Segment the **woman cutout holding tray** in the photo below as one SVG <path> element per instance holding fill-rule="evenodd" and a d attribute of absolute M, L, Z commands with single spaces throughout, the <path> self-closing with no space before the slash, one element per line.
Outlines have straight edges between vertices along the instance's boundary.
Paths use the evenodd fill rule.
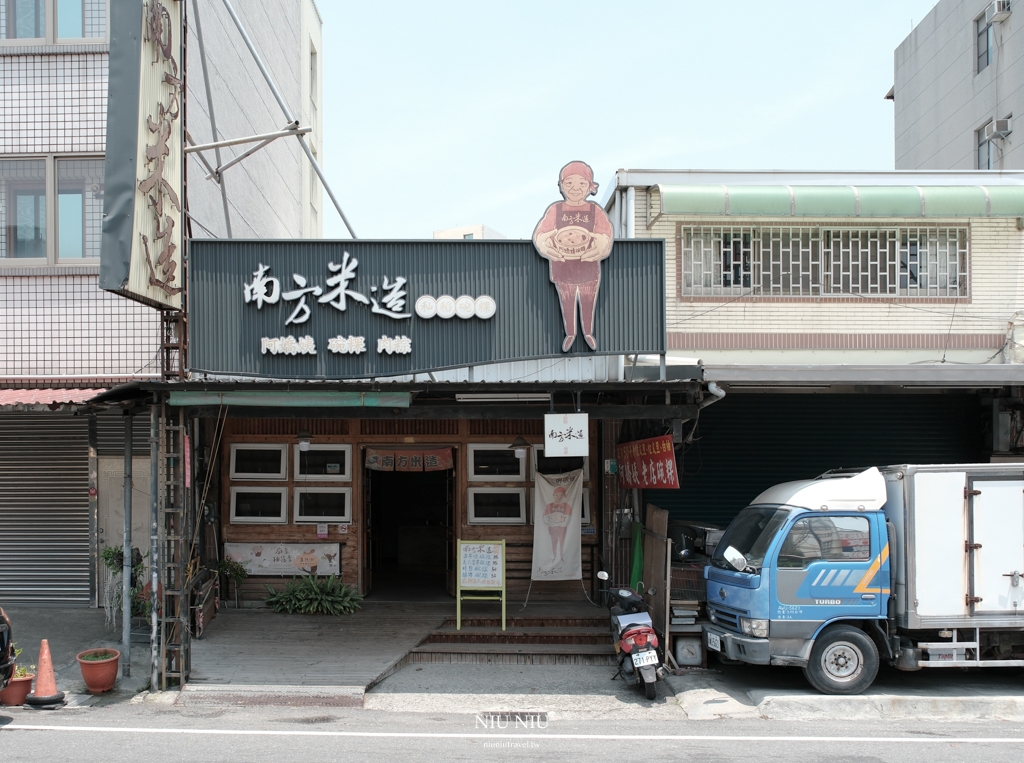
<path fill-rule="evenodd" d="M 598 191 L 590 166 L 581 161 L 573 161 L 561 168 L 559 187 L 564 200 L 550 205 L 533 232 L 533 241 L 538 253 L 550 262 L 550 278 L 558 292 L 566 337 L 562 346 L 562 352 L 568 352 L 577 337 L 576 307 L 578 303 L 584 339 L 592 351 L 597 347 L 593 326 L 596 302 L 601 278 L 600 261 L 610 256 L 613 242 L 613 231 L 610 221 L 601 206 L 586 199 Z"/>

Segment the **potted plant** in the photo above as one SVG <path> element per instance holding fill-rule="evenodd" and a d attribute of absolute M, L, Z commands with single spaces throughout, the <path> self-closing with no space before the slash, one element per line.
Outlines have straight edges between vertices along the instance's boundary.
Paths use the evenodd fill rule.
<path fill-rule="evenodd" d="M 230 559 L 226 559 L 218 563 L 217 570 L 218 575 L 227 579 L 234 583 L 234 593 L 235 607 L 239 608 L 239 585 L 249 576 L 244 565 L 235 560 Z M 228 593 L 226 584 L 224 590 L 225 595 Z"/>
<path fill-rule="evenodd" d="M 0 692 L 0 705 L 7 706 L 19 706 L 25 703 L 26 696 L 30 693 L 34 676 L 35 665 L 26 666 L 16 665 L 15 672 L 7 687 Z M 15 643 L 14 648 L 15 660 L 24 651 L 18 648 Z"/>
<path fill-rule="evenodd" d="M 117 678 L 120 654 L 118 650 L 110 648 L 98 648 L 81 652 L 76 656 L 87 688 L 91 693 L 100 693 L 108 691 L 113 688 Z"/>

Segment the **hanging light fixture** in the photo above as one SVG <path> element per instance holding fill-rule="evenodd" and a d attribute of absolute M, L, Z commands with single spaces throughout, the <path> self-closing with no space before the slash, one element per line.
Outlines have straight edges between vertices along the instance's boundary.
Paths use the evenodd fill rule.
<path fill-rule="evenodd" d="M 517 458 L 525 458 L 527 449 L 530 447 L 530 443 L 521 435 L 518 435 L 507 449 L 514 450 L 514 451 Z"/>
<path fill-rule="evenodd" d="M 310 449 L 311 436 L 308 430 L 300 430 L 298 434 L 298 446 L 300 452 L 308 452 Z"/>

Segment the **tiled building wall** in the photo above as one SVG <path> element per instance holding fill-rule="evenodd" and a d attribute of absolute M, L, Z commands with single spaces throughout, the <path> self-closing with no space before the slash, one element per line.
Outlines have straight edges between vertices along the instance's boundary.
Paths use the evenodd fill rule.
<path fill-rule="evenodd" d="M 102 379 L 116 380 L 127 376 L 159 374 L 159 312 L 98 289 L 96 273 L 69 274 L 58 269 L 47 275 L 7 275 L 0 271 L 0 325 L 3 329 L 0 351 L 0 385 L 19 386 L 45 378 L 55 387 L 81 379 L 84 384 Z"/>
<path fill-rule="evenodd" d="M 637 189 L 635 205 L 635 236 L 666 239 L 667 320 L 671 349 L 933 349 L 937 347 L 996 350 L 1002 346 L 1008 323 L 1016 310 L 1024 309 L 1024 238 L 1015 218 L 982 218 L 928 221 L 928 225 L 970 227 L 969 277 L 970 296 L 962 299 L 925 300 L 864 297 L 788 299 L 784 297 L 724 297 L 720 300 L 694 300 L 680 295 L 678 275 L 677 224 L 684 218 L 666 215 L 654 220 L 660 205 L 656 190 Z M 858 226 L 921 226 L 921 220 L 832 220 L 799 220 L 799 225 Z M 685 219 L 686 224 L 723 225 L 794 225 L 793 219 L 751 218 Z"/>
<path fill-rule="evenodd" d="M 102 152 L 105 148 L 108 56 L 104 47 L 92 53 L 74 53 L 54 55 L 10 55 L 0 47 L 0 154 Z"/>

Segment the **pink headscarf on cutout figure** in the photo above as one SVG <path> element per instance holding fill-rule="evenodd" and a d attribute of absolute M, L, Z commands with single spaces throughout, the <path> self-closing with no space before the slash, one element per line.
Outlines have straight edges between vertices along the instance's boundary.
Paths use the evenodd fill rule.
<path fill-rule="evenodd" d="M 559 188 L 561 191 L 561 182 L 567 177 L 574 174 L 584 177 L 590 184 L 589 194 L 596 194 L 599 185 L 593 181 L 593 170 L 589 165 L 581 161 L 572 161 L 565 165 L 561 170 L 559 176 Z"/>

